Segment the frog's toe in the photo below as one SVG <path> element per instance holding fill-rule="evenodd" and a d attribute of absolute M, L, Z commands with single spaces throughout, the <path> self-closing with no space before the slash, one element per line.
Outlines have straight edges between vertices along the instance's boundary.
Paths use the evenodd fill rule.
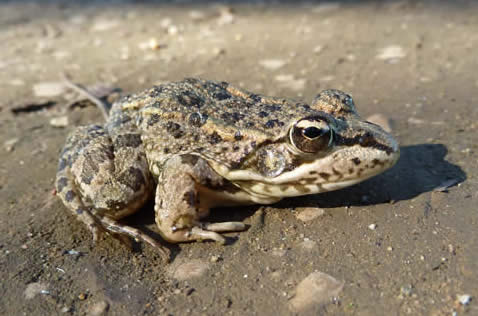
<path fill-rule="evenodd" d="M 160 252 L 161 257 L 168 259 L 170 255 L 170 251 L 154 239 L 149 236 L 138 229 L 133 227 L 121 224 L 114 220 L 106 217 L 105 217 L 101 219 L 101 221 L 105 228 L 111 233 L 116 235 L 121 236 L 121 235 L 125 237 L 129 236 L 133 237 L 137 241 L 143 241 L 149 244 L 154 248 Z"/>
<path fill-rule="evenodd" d="M 224 245 L 226 243 L 226 239 L 224 237 L 217 233 L 213 231 L 207 230 L 202 229 L 198 227 L 193 227 L 190 232 L 189 235 L 189 239 L 192 240 L 213 240 L 219 243 Z"/>
<path fill-rule="evenodd" d="M 77 209 L 76 213 L 80 219 L 82 221 L 86 224 L 88 229 L 91 233 L 92 235 L 93 243 L 96 244 L 100 238 L 101 236 L 105 231 L 104 227 L 99 222 L 95 216 L 91 214 L 91 212 L 85 209 Z"/>
<path fill-rule="evenodd" d="M 246 225 L 244 223 L 240 222 L 224 222 L 220 223 L 205 223 L 203 224 L 203 228 L 209 231 L 218 232 L 228 232 L 243 231 L 246 229 Z"/>

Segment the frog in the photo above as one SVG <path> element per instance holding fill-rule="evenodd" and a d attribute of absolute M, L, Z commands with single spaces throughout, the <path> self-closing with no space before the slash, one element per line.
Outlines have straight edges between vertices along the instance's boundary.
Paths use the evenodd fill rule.
<path fill-rule="evenodd" d="M 317 94 L 310 104 L 302 101 L 253 93 L 228 83 L 195 78 L 188 78 L 181 81 L 164 83 L 135 94 L 125 96 L 111 106 L 105 123 L 77 127 L 69 135 L 61 152 L 55 181 L 57 194 L 72 214 L 90 230 L 95 241 L 105 232 L 122 239 L 131 237 L 150 244 L 166 257 L 170 251 L 154 238 L 139 229 L 129 226 L 120 220 L 139 211 L 150 200 L 154 199 L 155 224 L 163 241 L 174 243 L 209 240 L 225 244 L 224 232 L 241 232 L 248 227 L 242 222 L 209 223 L 206 219 L 212 208 L 256 204 L 273 204 L 284 198 L 314 194 L 341 189 L 358 183 L 377 175 L 392 167 L 400 157 L 399 143 L 380 126 L 360 118 L 351 95 L 336 89 L 327 89 Z"/>

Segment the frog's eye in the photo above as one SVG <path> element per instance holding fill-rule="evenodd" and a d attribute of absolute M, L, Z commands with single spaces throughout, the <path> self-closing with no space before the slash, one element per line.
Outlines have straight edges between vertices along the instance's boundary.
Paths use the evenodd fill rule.
<path fill-rule="evenodd" d="M 332 143 L 332 130 L 328 123 L 323 118 L 308 118 L 298 121 L 290 130 L 289 135 L 291 143 L 299 150 L 306 153 L 316 153 L 327 148 Z"/>

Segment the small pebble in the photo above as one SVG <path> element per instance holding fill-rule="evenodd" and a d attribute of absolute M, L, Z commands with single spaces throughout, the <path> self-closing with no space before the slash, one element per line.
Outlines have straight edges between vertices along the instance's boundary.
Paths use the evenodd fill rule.
<path fill-rule="evenodd" d="M 425 123 L 425 121 L 424 120 L 413 117 L 411 117 L 407 119 L 407 122 L 411 124 L 416 124 L 416 125 Z"/>
<path fill-rule="evenodd" d="M 226 52 L 224 48 L 217 47 L 212 50 L 212 54 L 216 57 L 220 55 L 226 54 L 224 53 Z"/>
<path fill-rule="evenodd" d="M 171 25 L 167 28 L 167 32 L 169 35 L 173 35 L 173 36 L 178 34 L 179 32 L 179 28 L 175 25 Z"/>
<path fill-rule="evenodd" d="M 287 252 L 287 250 L 285 249 L 273 248 L 271 252 L 272 256 L 279 257 L 283 257 Z"/>
<path fill-rule="evenodd" d="M 82 254 L 80 252 L 73 249 L 69 250 L 67 252 L 69 255 L 78 256 Z"/>
<path fill-rule="evenodd" d="M 65 115 L 65 116 L 58 117 L 50 119 L 49 124 L 54 127 L 57 127 L 62 128 L 68 126 L 69 123 L 68 116 Z"/>
<path fill-rule="evenodd" d="M 231 8 L 227 7 L 224 7 L 220 8 L 220 14 L 217 20 L 217 24 L 221 26 L 234 23 L 235 19 Z"/>
<path fill-rule="evenodd" d="M 318 45 L 314 47 L 313 52 L 316 54 L 320 54 L 322 52 L 323 48 L 323 46 L 319 45 Z"/>
<path fill-rule="evenodd" d="M 189 16 L 192 20 L 196 21 L 200 21 L 205 19 L 206 18 L 206 14 L 205 16 L 204 12 L 196 10 L 193 10 L 189 12 Z"/>
<path fill-rule="evenodd" d="M 168 17 L 165 18 L 160 21 L 160 27 L 164 29 L 167 29 L 171 24 L 172 26 L 172 19 Z"/>
<path fill-rule="evenodd" d="M 294 91 L 299 91 L 303 90 L 307 81 L 306 79 L 299 79 L 295 78 L 295 76 L 291 74 L 281 74 L 274 77 L 275 80 L 283 84 L 285 88 L 288 88 Z"/>
<path fill-rule="evenodd" d="M 81 300 L 85 300 L 87 297 L 88 296 L 84 293 L 80 293 L 78 296 L 78 299 Z"/>
<path fill-rule="evenodd" d="M 274 77 L 275 80 L 281 82 L 289 82 L 294 80 L 294 75 L 290 74 L 281 74 Z"/>
<path fill-rule="evenodd" d="M 56 51 L 52 53 L 52 56 L 59 60 L 61 59 L 65 59 L 71 57 L 72 54 L 68 51 Z"/>
<path fill-rule="evenodd" d="M 165 47 L 165 45 L 160 44 L 159 40 L 156 38 L 151 38 L 148 40 L 149 41 L 143 42 L 138 45 L 140 49 L 145 50 L 159 50 Z"/>
<path fill-rule="evenodd" d="M 35 96 L 40 97 L 55 97 L 61 95 L 66 92 L 66 86 L 61 82 L 46 82 L 42 83 L 34 84 L 33 88 L 33 92 Z"/>
<path fill-rule="evenodd" d="M 62 307 L 60 311 L 62 312 L 60 313 L 66 313 L 70 312 L 71 308 L 67 306 L 63 306 L 65 307 Z"/>
<path fill-rule="evenodd" d="M 221 257 L 219 256 L 215 256 L 215 255 L 211 257 L 210 261 L 214 263 L 219 262 L 217 261 L 221 260 Z"/>
<path fill-rule="evenodd" d="M 108 302 L 104 301 L 101 301 L 94 304 L 94 305 L 90 307 L 88 314 L 88 316 L 98 316 L 105 315 L 108 310 L 109 306 Z"/>
<path fill-rule="evenodd" d="M 307 238 L 304 238 L 304 242 L 303 240 L 299 245 L 302 249 L 307 250 L 311 250 L 317 247 L 317 242 L 314 241 Z"/>
<path fill-rule="evenodd" d="M 307 208 L 297 208 L 295 214 L 296 218 L 304 222 L 312 221 L 313 220 L 319 217 L 324 215 L 325 213 L 324 209 L 318 208 L 309 207 Z"/>
<path fill-rule="evenodd" d="M 13 138 L 4 142 L 4 146 L 6 151 L 8 152 L 12 152 L 14 150 L 15 146 L 19 141 L 19 138 Z"/>
<path fill-rule="evenodd" d="M 296 288 L 294 297 L 290 301 L 290 306 L 294 311 L 301 312 L 312 306 L 322 304 L 329 302 L 341 292 L 345 282 L 341 282 L 329 275 L 321 272 L 316 271 L 310 274 L 299 283 Z"/>
<path fill-rule="evenodd" d="M 76 16 L 72 16 L 69 20 L 70 23 L 74 24 L 79 25 L 83 24 L 89 20 L 83 15 L 74 15 Z"/>
<path fill-rule="evenodd" d="M 331 75 L 327 75 L 329 76 L 325 76 L 319 79 L 321 81 L 325 82 L 329 82 L 335 80 L 335 76 Z"/>
<path fill-rule="evenodd" d="M 181 281 L 199 277 L 205 274 L 209 267 L 209 264 L 198 259 L 194 259 L 184 263 L 175 266 L 171 266 L 169 270 L 169 274 L 174 278 Z"/>
<path fill-rule="evenodd" d="M 393 252 L 393 249 L 390 245 L 388 248 L 387 246 L 387 251 L 391 252 L 392 250 Z"/>
<path fill-rule="evenodd" d="M 406 296 L 411 296 L 413 290 L 413 286 L 411 284 L 408 284 L 403 286 L 400 288 L 401 295 L 402 294 Z"/>
<path fill-rule="evenodd" d="M 457 298 L 458 302 L 462 305 L 467 305 L 471 302 L 472 298 L 472 296 L 468 294 L 464 294 L 462 295 L 458 295 Z"/>
<path fill-rule="evenodd" d="M 371 230 L 375 230 L 377 226 L 376 224 L 371 224 L 367 227 Z"/>
<path fill-rule="evenodd" d="M 275 281 L 279 281 L 280 280 L 282 276 L 282 272 L 279 270 L 277 271 L 275 271 L 270 274 L 270 278 Z"/>
<path fill-rule="evenodd" d="M 404 50 L 401 46 L 396 45 L 392 45 L 382 48 L 376 56 L 376 58 L 390 62 L 395 62 L 407 56 Z"/>
<path fill-rule="evenodd" d="M 36 282 L 32 283 L 29 283 L 26 288 L 24 292 L 26 299 L 31 299 L 35 297 L 36 295 L 41 294 L 47 294 L 49 293 L 47 289 L 48 288 L 48 284 L 44 283 Z"/>
<path fill-rule="evenodd" d="M 259 64 L 263 67 L 269 70 L 276 70 L 282 68 L 286 63 L 286 61 L 285 60 L 277 59 L 265 59 L 267 60 L 263 60 L 259 61 Z"/>
<path fill-rule="evenodd" d="M 451 244 L 449 244 L 448 247 L 449 254 L 450 253 L 454 255 L 456 254 L 454 246 Z"/>
<path fill-rule="evenodd" d="M 103 20 L 97 20 L 97 21 L 93 23 L 91 30 L 94 31 L 98 32 L 105 31 L 112 29 L 116 27 L 120 24 L 118 20 L 105 19 Z"/>

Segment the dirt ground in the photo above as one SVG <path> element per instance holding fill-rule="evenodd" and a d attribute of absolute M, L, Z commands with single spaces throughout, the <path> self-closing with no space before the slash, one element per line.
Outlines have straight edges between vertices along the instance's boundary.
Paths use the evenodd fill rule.
<path fill-rule="evenodd" d="M 181 1 L 158 2 L 132 1 L 0 1 L 0 314 L 5 315 L 250 315 L 478 315 L 478 209 L 478 93 L 478 4 L 472 1 L 339 1 L 332 2 L 234 1 L 230 3 Z M 94 247 L 89 233 L 66 209 L 54 195 L 53 184 L 58 156 L 68 131 L 84 123 L 103 122 L 99 111 L 87 102 L 76 102 L 78 94 L 62 85 L 61 72 L 68 72 L 75 81 L 108 95 L 107 85 L 128 94 L 158 83 L 192 77 L 227 81 L 255 92 L 310 101 L 323 88 L 339 88 L 352 94 L 363 117 L 374 115 L 389 125 L 401 144 L 401 159 L 393 169 L 364 183 L 337 192 L 287 199 L 275 205 L 217 209 L 213 213 L 211 221 L 244 220 L 250 227 L 245 233 L 228 234 L 230 242 L 224 246 L 209 242 L 171 245 L 172 262 L 166 265 L 149 245 L 135 244 L 131 250 L 107 235 Z M 151 205 L 125 221 L 157 237 Z"/>

